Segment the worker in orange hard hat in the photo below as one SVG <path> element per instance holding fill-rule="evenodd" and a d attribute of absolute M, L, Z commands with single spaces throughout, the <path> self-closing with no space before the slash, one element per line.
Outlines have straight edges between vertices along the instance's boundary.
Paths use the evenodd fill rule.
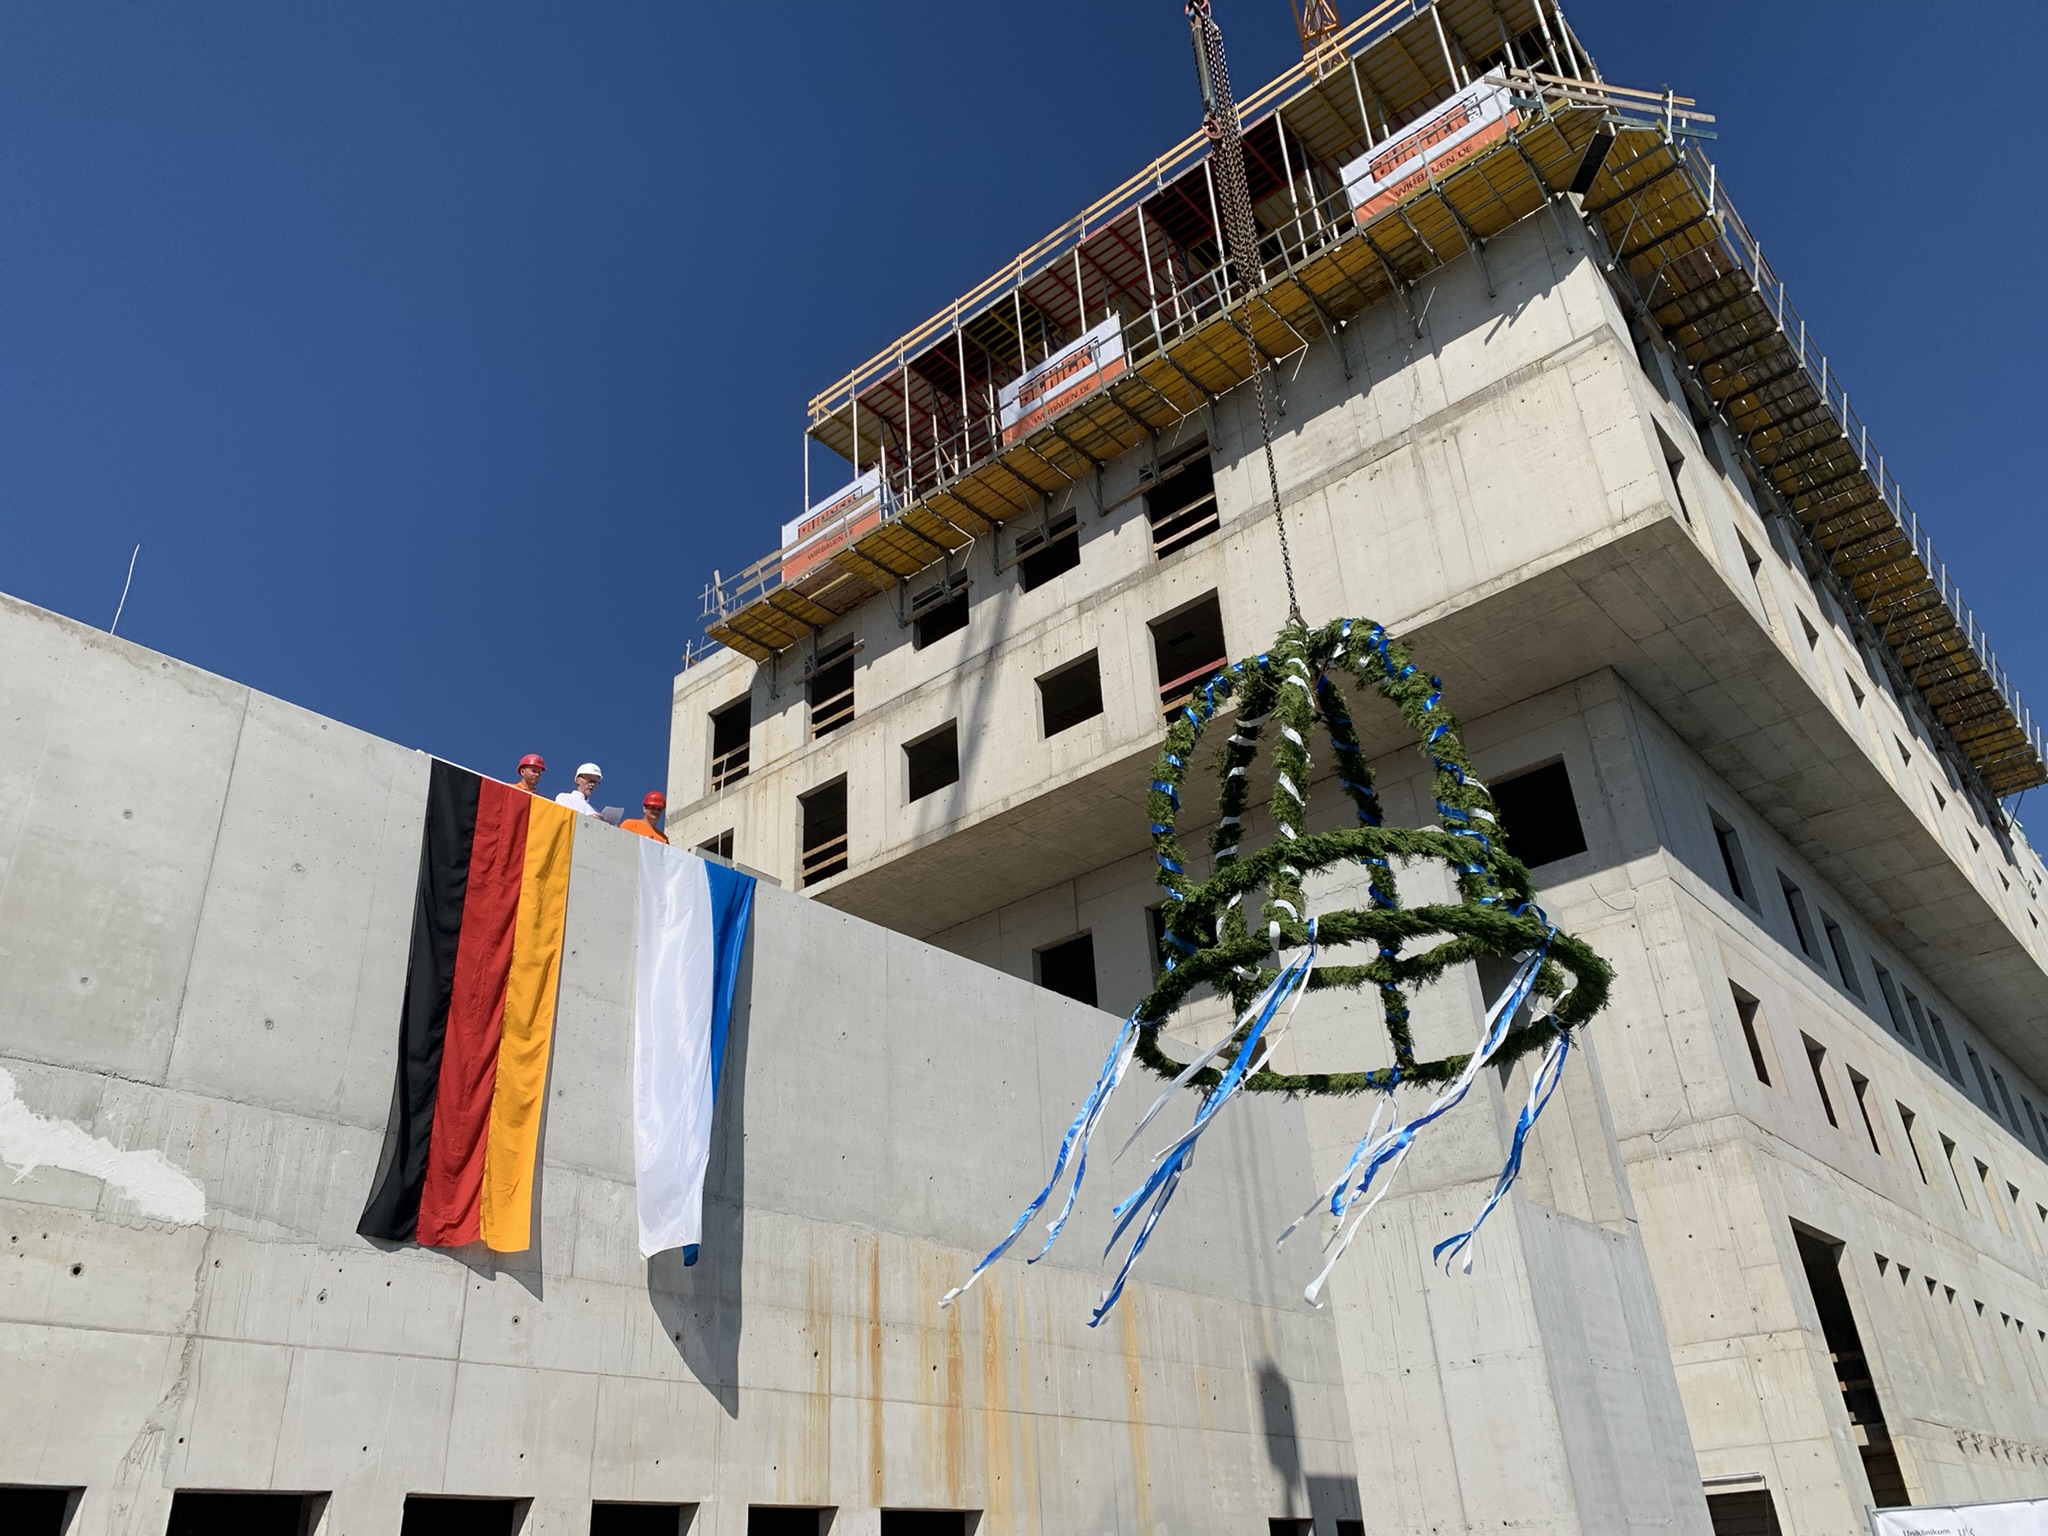
<path fill-rule="evenodd" d="M 528 753 L 521 758 L 517 765 L 517 777 L 514 787 L 530 794 L 538 794 L 540 780 L 545 771 L 546 765 L 540 754 Z"/>
<path fill-rule="evenodd" d="M 621 822 L 622 829 L 666 844 L 668 840 L 660 825 L 665 811 L 665 797 L 659 790 L 646 795 L 643 800 L 642 817 Z"/>

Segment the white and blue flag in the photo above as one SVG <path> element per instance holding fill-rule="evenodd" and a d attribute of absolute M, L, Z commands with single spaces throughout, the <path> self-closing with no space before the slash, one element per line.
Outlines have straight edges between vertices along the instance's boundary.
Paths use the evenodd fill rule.
<path fill-rule="evenodd" d="M 680 1246 L 686 1265 L 695 1263 L 702 1230 L 703 1192 L 735 984 L 750 921 L 754 878 L 659 842 L 641 841 L 634 1026 L 634 1137 L 640 1252 L 644 1258 Z"/>

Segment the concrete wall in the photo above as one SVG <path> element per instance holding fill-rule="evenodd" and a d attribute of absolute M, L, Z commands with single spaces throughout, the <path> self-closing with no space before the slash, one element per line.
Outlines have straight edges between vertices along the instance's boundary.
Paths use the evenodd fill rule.
<path fill-rule="evenodd" d="M 790 894 L 763 889 L 736 1027 L 700 1266 L 636 1256 L 627 1111 L 634 842 L 606 826 L 579 828 L 534 1252 L 511 1257 L 382 1250 L 354 1236 L 388 1102 L 427 762 L 422 757 L 8 599 L 0 605 L 0 1152 L 14 1176 L 0 1188 L 0 1481 L 86 1488 L 75 1531 L 159 1531 L 179 1487 L 329 1492 L 327 1533 L 395 1532 L 408 1492 L 530 1499 L 526 1530 L 584 1530 L 593 1498 L 698 1503 L 695 1532 L 743 1532 L 749 1501 L 835 1505 L 835 1532 L 874 1532 L 881 1507 L 985 1509 L 981 1532 L 1262 1531 L 1269 1516 L 1358 1517 L 1347 1408 L 1331 1318 L 1299 1304 L 1311 1253 L 1272 1254 L 1263 1228 L 1312 1184 L 1300 1108 L 1249 1101 L 1219 1126 L 1124 1302 L 1100 1331 L 1088 1329 L 1107 1208 L 1134 1170 L 1105 1168 L 1055 1260 L 1005 1266 L 953 1311 L 935 1305 L 1034 1190 L 1115 1026 L 1104 1015 Z M 203 1191 L 204 1218 L 192 1222 L 161 1199 L 164 1182 Z"/>

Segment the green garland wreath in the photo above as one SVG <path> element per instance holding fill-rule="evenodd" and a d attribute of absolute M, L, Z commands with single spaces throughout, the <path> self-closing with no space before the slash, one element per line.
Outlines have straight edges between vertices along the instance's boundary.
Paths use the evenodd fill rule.
<path fill-rule="evenodd" d="M 1492 1059 L 1507 1064 L 1591 1019 L 1607 1001 L 1612 969 L 1583 941 L 1554 929 L 1533 903 L 1530 873 L 1503 847 L 1492 797 L 1472 769 L 1438 679 L 1419 670 L 1405 646 L 1377 624 L 1345 619 L 1315 630 L 1291 621 L 1271 650 L 1219 671 L 1171 724 L 1147 794 L 1158 880 L 1169 896 L 1163 912 L 1166 943 L 1176 950 L 1138 1011 L 1137 1059 L 1168 1079 L 1184 1071 L 1159 1045 L 1159 1030 L 1192 989 L 1206 982 L 1230 997 L 1239 1016 L 1276 975 L 1276 950 L 1306 946 L 1312 935 L 1301 881 L 1306 873 L 1350 861 L 1368 868 L 1369 907 L 1318 916 L 1313 939 L 1320 947 L 1374 943 L 1378 954 L 1364 964 L 1317 965 L 1307 983 L 1310 990 L 1376 988 L 1394 1055 L 1393 1067 L 1357 1072 L 1283 1073 L 1261 1068 L 1242 1083 L 1249 1091 L 1344 1095 L 1450 1081 L 1464 1069 L 1468 1054 L 1418 1062 L 1409 1023 L 1408 993 L 1465 960 L 1523 955 L 1547 944 L 1532 995 L 1550 1002 L 1549 1014 L 1512 1029 Z M 1369 766 L 1333 673 L 1345 674 L 1394 703 L 1431 763 L 1439 828 L 1386 828 Z M 1212 876 L 1200 884 L 1191 879 L 1177 832 L 1181 790 L 1198 743 L 1223 702 L 1234 697 L 1239 710 L 1220 762 L 1219 821 L 1211 840 Z M 1311 766 L 1309 741 L 1318 721 L 1324 725 L 1359 825 L 1322 834 L 1303 831 Z M 1268 807 L 1279 837 L 1263 849 L 1239 854 L 1253 762 L 1267 727 L 1272 728 L 1275 786 Z M 1395 869 L 1396 859 L 1439 859 L 1454 870 L 1460 902 L 1401 907 Z M 1263 932 L 1255 931 L 1243 915 L 1247 900 L 1263 889 Z M 1205 1092 L 1221 1080 L 1213 1065 L 1188 1079 Z M 1435 935 L 1445 940 L 1411 955 L 1403 947 Z"/>

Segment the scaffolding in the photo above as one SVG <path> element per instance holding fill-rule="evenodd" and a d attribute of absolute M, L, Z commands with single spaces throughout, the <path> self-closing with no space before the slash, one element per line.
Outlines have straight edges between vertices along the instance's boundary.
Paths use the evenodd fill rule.
<path fill-rule="evenodd" d="M 759 662 L 779 655 L 875 594 L 907 582 L 1008 522 L 1046 523 L 1060 496 L 1269 366 L 1334 335 L 1348 319 L 1393 296 L 1421 335 L 1409 296 L 1417 279 L 1470 251 L 1486 281 L 1486 241 L 1548 207 L 1566 231 L 1596 232 L 1608 261 L 1745 445 L 1760 495 L 1795 523 L 1812 573 L 1831 582 L 1990 793 L 2002 797 L 2048 780 L 2048 750 L 1831 369 L 1697 145 L 1709 119 L 1689 99 L 1606 84 L 1551 0 L 1387 0 L 1319 44 L 1310 56 L 1240 104 L 1261 271 L 1241 272 L 1222 246 L 1208 139 L 1191 137 L 811 401 L 807 431 L 876 487 L 845 511 L 843 529 L 807 527 L 804 561 L 777 552 L 705 590 L 706 633 Z M 1424 149 L 1417 169 L 1367 201 L 1356 197 L 1368 150 L 1375 166 L 1408 141 L 1435 142 L 1462 104 L 1488 96 L 1501 117 L 1461 158 Z M 1051 376 L 1081 378 L 1070 390 L 1040 389 L 1049 409 L 1022 411 L 1018 399 Z"/>

